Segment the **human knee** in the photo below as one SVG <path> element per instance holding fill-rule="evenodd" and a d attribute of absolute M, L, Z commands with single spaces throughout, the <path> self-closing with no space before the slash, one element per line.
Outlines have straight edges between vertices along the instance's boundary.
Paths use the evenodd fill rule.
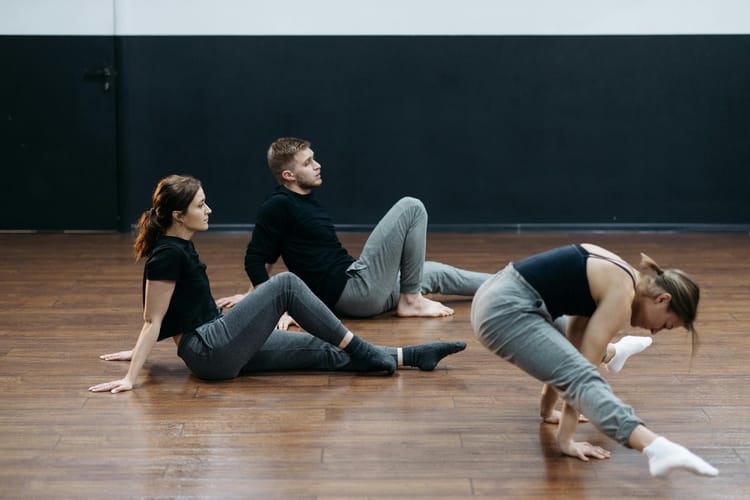
<path fill-rule="evenodd" d="M 413 197 L 408 196 L 400 199 L 397 203 L 397 205 L 406 209 L 411 209 L 415 210 L 419 212 L 426 213 L 426 209 L 423 203 L 420 199 Z"/>
<path fill-rule="evenodd" d="M 298 276 L 291 272 L 286 271 L 278 274 L 270 279 L 276 282 L 284 289 L 289 289 L 301 286 L 304 284 L 302 280 Z"/>
<path fill-rule="evenodd" d="M 475 337 L 480 343 L 483 346 L 492 353 L 502 358 L 512 362 L 512 355 L 509 355 L 505 348 L 507 347 L 507 340 L 503 334 L 504 330 L 500 328 L 483 318 L 481 314 L 477 314 L 472 311 L 470 321 Z"/>

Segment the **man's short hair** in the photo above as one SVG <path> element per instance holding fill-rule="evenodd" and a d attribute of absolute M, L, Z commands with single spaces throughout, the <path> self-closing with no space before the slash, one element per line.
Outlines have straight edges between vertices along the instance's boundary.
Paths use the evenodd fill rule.
<path fill-rule="evenodd" d="M 270 146 L 267 153 L 267 158 L 268 166 L 272 174 L 280 184 L 283 182 L 281 175 L 284 170 L 288 169 L 288 167 L 293 160 L 295 155 L 300 151 L 310 148 L 311 144 L 309 141 L 297 138 L 289 137 L 283 137 L 274 141 Z"/>

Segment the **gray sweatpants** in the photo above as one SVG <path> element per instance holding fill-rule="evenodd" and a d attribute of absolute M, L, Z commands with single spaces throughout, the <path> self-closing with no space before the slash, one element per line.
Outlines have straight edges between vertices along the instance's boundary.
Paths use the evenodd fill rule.
<path fill-rule="evenodd" d="M 396 308 L 400 293 L 440 293 L 450 295 L 472 296 L 491 274 L 468 271 L 437 262 L 425 261 L 426 246 L 427 213 L 421 201 L 411 197 L 405 197 L 398 201 L 379 222 L 368 238 L 358 260 L 351 264 L 347 271 L 348 281 L 339 299 L 332 309 L 339 315 L 354 317 L 366 317 L 376 315 Z"/>
<path fill-rule="evenodd" d="M 489 350 L 514 364 L 537 379 L 555 388 L 566 401 L 588 418 L 600 430 L 611 438 L 626 446 L 631 433 L 642 422 L 635 414 L 633 409 L 615 396 L 610 386 L 595 367 L 576 349 L 560 331 L 560 326 L 554 323 L 540 295 L 516 270 L 511 264 L 483 284 L 477 292 L 472 304 L 471 323 L 478 340 Z"/>
<path fill-rule="evenodd" d="M 282 273 L 273 277 L 217 319 L 200 326 L 194 331 L 183 332 L 178 349 L 178 354 L 195 375 L 203 379 L 228 379 L 243 373 L 284 370 L 359 371 L 351 365 L 351 359 L 346 352 L 336 347 L 345 336 L 347 329 L 335 316 L 309 289 L 297 276 L 291 273 Z M 302 327 L 310 333 L 274 330 L 279 318 L 285 311 L 289 312 Z M 378 347 L 396 359 L 396 348 Z"/>

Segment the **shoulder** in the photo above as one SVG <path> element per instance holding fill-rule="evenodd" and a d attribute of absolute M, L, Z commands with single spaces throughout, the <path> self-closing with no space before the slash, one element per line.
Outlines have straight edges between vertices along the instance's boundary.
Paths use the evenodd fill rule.
<path fill-rule="evenodd" d="M 587 243 L 579 245 L 591 255 L 597 256 L 600 258 L 593 258 L 589 257 L 586 264 L 587 270 L 587 274 L 593 294 L 596 287 L 602 290 L 600 291 L 613 292 L 622 291 L 625 295 L 634 296 L 635 292 L 634 287 L 634 280 L 637 280 L 638 274 L 637 270 L 618 255 L 602 247 Z"/>
<path fill-rule="evenodd" d="M 618 266 L 608 261 L 600 259 L 588 259 L 586 271 L 591 294 L 597 305 L 604 301 L 618 303 L 623 307 L 630 307 L 635 296 L 635 289 L 630 275 Z"/>
<path fill-rule="evenodd" d="M 164 257 L 171 255 L 185 255 L 187 251 L 185 243 L 176 238 L 164 236 L 160 238 L 156 243 L 149 259 L 150 260 L 156 256 Z"/>
<path fill-rule="evenodd" d="M 617 260 L 624 261 L 620 256 L 600 246 L 594 244 L 588 243 L 583 243 L 579 246 L 583 248 L 590 254 L 594 254 L 598 255 L 603 256 Z"/>
<path fill-rule="evenodd" d="M 170 275 L 174 275 L 179 267 L 188 259 L 188 252 L 185 244 L 174 238 L 163 237 L 158 240 L 153 251 L 146 262 L 145 267 L 146 272 L 150 279 L 155 279 L 155 276 Z"/>
<path fill-rule="evenodd" d="M 266 198 L 259 207 L 259 215 L 267 215 L 267 214 L 283 212 L 287 211 L 292 204 L 294 200 L 285 192 L 277 189 Z"/>

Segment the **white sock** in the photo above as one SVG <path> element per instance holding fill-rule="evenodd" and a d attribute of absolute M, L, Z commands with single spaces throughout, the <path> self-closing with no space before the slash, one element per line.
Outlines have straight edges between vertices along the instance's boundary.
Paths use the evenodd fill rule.
<path fill-rule="evenodd" d="M 684 447 L 669 440 L 663 437 L 658 437 L 649 445 L 643 449 L 643 453 L 649 457 L 649 467 L 651 475 L 655 477 L 660 477 L 665 476 L 675 469 L 683 469 L 695 474 L 710 476 L 717 476 L 719 471 L 701 458 L 694 454 Z"/>
<path fill-rule="evenodd" d="M 639 336 L 625 336 L 616 343 L 614 344 L 615 350 L 615 354 L 611 360 L 606 364 L 610 371 L 615 372 L 619 372 L 623 367 L 627 359 L 631 356 L 644 350 L 649 346 L 650 346 L 653 340 L 651 337 Z"/>

